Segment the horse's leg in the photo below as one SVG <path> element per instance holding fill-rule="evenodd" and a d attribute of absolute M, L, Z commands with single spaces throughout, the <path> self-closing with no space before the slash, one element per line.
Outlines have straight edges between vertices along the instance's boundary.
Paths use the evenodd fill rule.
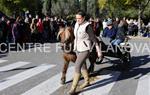
<path fill-rule="evenodd" d="M 66 75 L 69 63 L 70 62 L 65 60 L 62 72 L 61 83 L 61 84 L 65 84 L 66 79 Z"/>
<path fill-rule="evenodd" d="M 92 58 L 92 56 L 89 57 L 90 65 L 88 69 L 88 72 L 89 74 L 94 72 L 94 68 L 95 60 L 94 59 L 96 58 Z"/>

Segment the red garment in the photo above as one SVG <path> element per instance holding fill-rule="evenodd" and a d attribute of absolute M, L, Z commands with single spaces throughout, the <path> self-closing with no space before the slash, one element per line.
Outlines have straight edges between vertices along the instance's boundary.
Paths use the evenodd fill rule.
<path fill-rule="evenodd" d="M 37 22 L 37 26 L 38 32 L 42 33 L 44 30 L 43 23 L 41 22 Z"/>

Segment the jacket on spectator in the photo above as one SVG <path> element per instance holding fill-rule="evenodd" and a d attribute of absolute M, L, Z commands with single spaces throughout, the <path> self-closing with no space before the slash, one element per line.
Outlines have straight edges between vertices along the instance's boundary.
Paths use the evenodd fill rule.
<path fill-rule="evenodd" d="M 103 35 L 101 36 L 109 38 L 112 40 L 115 39 L 116 33 L 117 31 L 118 30 L 113 27 L 110 29 L 107 27 L 106 27 L 103 32 Z"/>

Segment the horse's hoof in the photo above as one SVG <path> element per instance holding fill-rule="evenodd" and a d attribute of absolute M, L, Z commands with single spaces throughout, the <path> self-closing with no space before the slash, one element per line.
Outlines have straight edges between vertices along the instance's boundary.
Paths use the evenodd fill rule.
<path fill-rule="evenodd" d="M 61 81 L 61 84 L 64 85 L 66 83 L 63 81 Z"/>
<path fill-rule="evenodd" d="M 65 83 L 65 78 L 61 79 L 61 84 L 64 85 Z"/>
<path fill-rule="evenodd" d="M 88 70 L 88 73 L 91 74 L 94 72 L 94 67 L 90 66 Z"/>

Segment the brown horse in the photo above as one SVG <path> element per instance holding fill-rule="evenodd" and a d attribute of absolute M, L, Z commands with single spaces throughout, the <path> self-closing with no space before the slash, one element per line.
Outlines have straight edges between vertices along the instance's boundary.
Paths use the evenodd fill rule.
<path fill-rule="evenodd" d="M 57 39 L 59 39 L 61 43 L 61 45 L 63 52 L 64 65 L 63 67 L 61 81 L 62 84 L 65 84 L 66 79 L 66 75 L 69 63 L 72 61 L 74 64 L 75 62 L 77 57 L 75 52 L 73 50 L 74 40 L 75 36 L 74 38 L 73 28 L 69 26 L 65 28 L 60 28 L 60 31 L 58 32 Z M 89 72 L 93 72 L 94 70 L 94 64 L 96 61 L 97 56 L 96 51 L 94 48 L 89 57 L 90 64 L 91 63 L 89 68 L 88 70 Z"/>

